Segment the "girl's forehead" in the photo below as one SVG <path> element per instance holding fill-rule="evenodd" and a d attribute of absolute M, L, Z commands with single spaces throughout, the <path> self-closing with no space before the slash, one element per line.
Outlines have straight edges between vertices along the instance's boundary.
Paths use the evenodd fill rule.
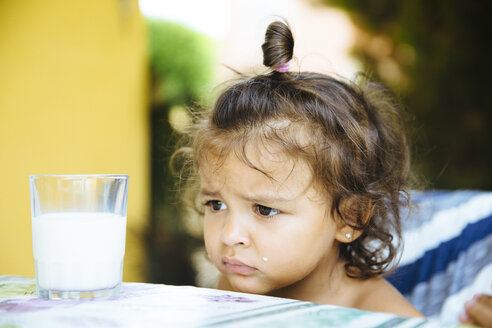
<path fill-rule="evenodd" d="M 324 138 L 320 138 L 320 128 L 300 118 L 289 118 L 285 117 L 268 120 L 258 125 L 246 125 L 236 129 L 218 129 L 211 124 L 201 131 L 194 149 L 198 166 L 207 161 L 217 166 L 224 162 L 233 152 L 238 158 L 248 164 L 256 161 L 257 167 L 263 166 L 267 169 L 273 167 L 275 162 L 287 163 L 292 165 L 299 163 L 302 157 L 306 161 L 306 154 L 311 155 Z"/>
<path fill-rule="evenodd" d="M 300 160 L 275 143 L 262 140 L 259 141 L 255 139 L 248 140 L 244 145 L 241 142 L 233 143 L 228 146 L 217 151 L 216 145 L 214 145 L 203 152 L 199 160 L 199 166 L 206 165 L 210 168 L 218 168 L 226 165 L 230 165 L 231 161 L 235 163 L 232 167 L 238 164 L 238 161 L 247 166 L 265 173 L 268 175 L 280 171 L 290 170 L 299 164 Z"/>
<path fill-rule="evenodd" d="M 251 163 L 254 167 L 247 164 L 233 153 L 219 165 L 215 167 L 214 162 L 206 162 L 201 168 L 200 176 L 201 188 L 201 193 L 204 195 L 222 197 L 233 194 L 242 198 L 257 202 L 285 202 L 294 203 L 306 197 L 313 201 L 324 203 L 328 200 L 313 183 L 311 172 L 307 164 L 301 161 L 287 160 L 283 162 L 266 158 L 258 159 L 254 158 L 250 159 Z"/>
<path fill-rule="evenodd" d="M 297 185 L 303 189 L 307 189 L 311 183 L 312 175 L 308 164 L 304 161 L 289 155 L 282 151 L 274 148 L 255 145 L 251 143 L 244 148 L 244 152 L 239 153 L 232 151 L 226 155 L 221 157 L 210 153 L 201 160 L 199 172 L 202 180 L 210 184 L 220 183 L 219 180 L 227 181 L 238 180 L 245 176 L 268 185 L 279 188 L 294 184 Z"/>

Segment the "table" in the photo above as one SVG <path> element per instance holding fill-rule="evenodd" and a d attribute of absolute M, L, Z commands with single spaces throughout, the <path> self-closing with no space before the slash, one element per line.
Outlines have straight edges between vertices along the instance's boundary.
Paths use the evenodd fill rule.
<path fill-rule="evenodd" d="M 417 327 L 421 328 L 444 327 L 437 322 L 414 318 L 405 318 L 390 314 L 371 312 L 349 308 L 305 302 L 288 299 L 186 286 L 176 286 L 142 283 L 123 283 L 121 293 L 111 298 L 87 300 L 46 300 L 35 297 L 35 279 L 15 276 L 0 276 L 0 328 L 23 327 L 198 327 L 353 327 L 395 327 L 404 328 Z"/>

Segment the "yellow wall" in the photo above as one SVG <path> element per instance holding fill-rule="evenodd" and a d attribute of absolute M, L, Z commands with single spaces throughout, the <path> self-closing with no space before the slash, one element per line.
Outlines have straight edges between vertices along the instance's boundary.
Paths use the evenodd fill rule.
<path fill-rule="evenodd" d="M 66 174 L 117 173 L 130 175 L 128 210 L 128 224 L 124 276 L 125 281 L 142 281 L 142 244 L 137 236 L 141 233 L 148 216 L 148 114 L 146 108 L 147 70 L 144 22 L 138 10 L 137 0 L 90 0 L 78 1 L 56 0 L 31 0 L 27 1 L 0 1 L 0 274 L 34 276 L 32 249 L 28 176 L 32 174 Z"/>

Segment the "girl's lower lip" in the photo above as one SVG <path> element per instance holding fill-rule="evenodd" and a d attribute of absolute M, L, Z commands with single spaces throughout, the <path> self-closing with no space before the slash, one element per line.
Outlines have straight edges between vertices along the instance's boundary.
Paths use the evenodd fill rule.
<path fill-rule="evenodd" d="M 241 275 L 248 275 L 256 271 L 257 271 L 257 269 L 246 265 L 233 264 L 225 262 L 225 264 L 224 262 L 226 268 L 229 272 Z"/>

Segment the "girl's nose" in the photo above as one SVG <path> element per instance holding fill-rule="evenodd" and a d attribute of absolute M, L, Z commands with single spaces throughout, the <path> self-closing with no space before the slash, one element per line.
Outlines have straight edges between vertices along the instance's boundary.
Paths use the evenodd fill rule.
<path fill-rule="evenodd" d="M 246 247 L 250 245 L 250 240 L 247 231 L 245 222 L 243 222 L 245 218 L 240 217 L 236 215 L 230 215 L 224 221 L 221 233 L 221 240 L 225 245 L 230 246 L 244 246 Z"/>

